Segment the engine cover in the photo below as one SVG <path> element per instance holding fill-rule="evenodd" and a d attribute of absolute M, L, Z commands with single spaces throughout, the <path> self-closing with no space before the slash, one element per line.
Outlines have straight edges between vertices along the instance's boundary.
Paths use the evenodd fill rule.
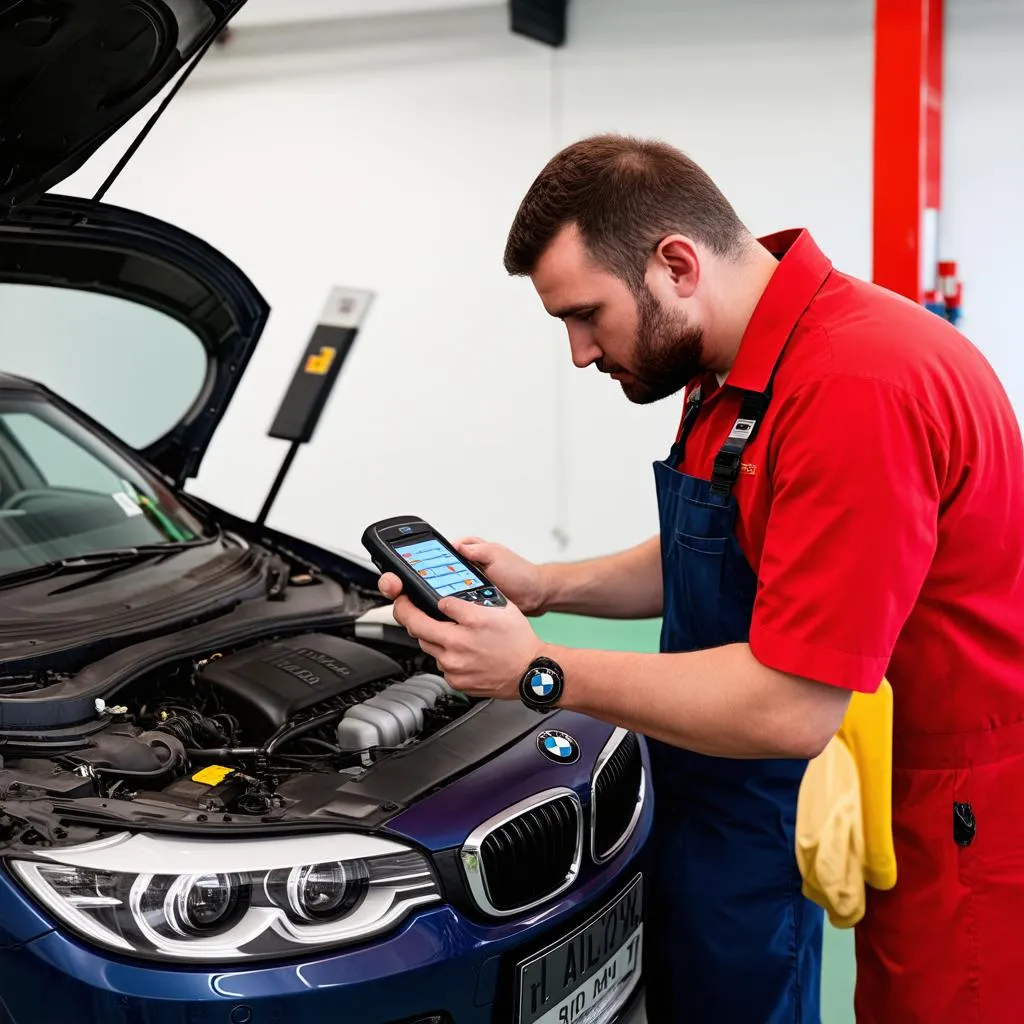
<path fill-rule="evenodd" d="M 263 644 L 210 661 L 203 670 L 203 680 L 232 699 L 232 704 L 248 705 L 272 731 L 300 712 L 357 688 L 391 679 L 399 680 L 403 674 L 399 664 L 384 654 L 354 642 L 324 634 L 309 634 L 286 640 Z"/>
<path fill-rule="evenodd" d="M 391 747 L 399 745 L 422 731 L 427 710 L 434 708 L 440 697 L 457 692 L 441 677 L 427 673 L 419 673 L 407 679 L 391 684 L 375 696 L 347 709 L 337 728 L 338 745 L 345 751 L 360 751 L 377 746 Z"/>

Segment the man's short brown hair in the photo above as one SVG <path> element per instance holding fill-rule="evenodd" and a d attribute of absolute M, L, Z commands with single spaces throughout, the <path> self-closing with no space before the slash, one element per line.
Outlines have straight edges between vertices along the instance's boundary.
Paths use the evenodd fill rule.
<path fill-rule="evenodd" d="M 737 252 L 748 234 L 729 202 L 707 174 L 683 153 L 663 142 L 605 133 L 575 142 L 554 155 L 537 177 L 522 200 L 509 233 L 504 256 L 505 269 L 514 276 L 530 275 L 545 250 L 562 228 L 575 224 L 593 260 L 622 279 L 637 293 L 641 291 L 650 255 L 665 236 L 678 233 L 696 240 L 722 256 Z"/>

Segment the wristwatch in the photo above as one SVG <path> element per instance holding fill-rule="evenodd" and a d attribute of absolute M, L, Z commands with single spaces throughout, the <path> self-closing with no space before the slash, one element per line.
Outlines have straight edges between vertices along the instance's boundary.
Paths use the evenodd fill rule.
<path fill-rule="evenodd" d="M 519 692 L 521 700 L 529 708 L 543 714 L 553 709 L 562 696 L 564 689 L 564 674 L 561 666 L 553 660 L 543 657 L 539 657 L 532 661 L 520 679 Z"/>

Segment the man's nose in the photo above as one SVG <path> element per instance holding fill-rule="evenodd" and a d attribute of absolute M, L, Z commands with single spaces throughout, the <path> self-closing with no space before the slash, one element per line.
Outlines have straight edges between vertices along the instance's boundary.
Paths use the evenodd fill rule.
<path fill-rule="evenodd" d="M 602 356 L 602 349 L 588 336 L 588 332 L 579 331 L 569 328 L 569 341 L 572 360 L 575 366 L 582 369 L 596 362 Z"/>

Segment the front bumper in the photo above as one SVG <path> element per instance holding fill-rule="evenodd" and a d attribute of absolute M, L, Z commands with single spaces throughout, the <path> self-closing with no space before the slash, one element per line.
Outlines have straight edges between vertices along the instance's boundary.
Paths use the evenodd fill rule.
<path fill-rule="evenodd" d="M 5 1024 L 338 1024 L 392 1024 L 428 1020 L 435 1014 L 446 1024 L 513 1024 L 517 1020 L 510 996 L 514 963 L 553 943 L 610 902 L 646 864 L 635 841 L 627 846 L 605 877 L 589 881 L 536 919 L 522 919 L 485 927 L 463 918 L 449 905 L 419 913 L 399 931 L 372 946 L 297 963 L 215 971 L 163 967 L 124 960 L 87 947 L 55 930 L 17 948 L 0 952 L 0 1023 Z M 630 1002 L 609 1022 L 637 1021 L 639 979 Z M 0 905 L 21 898 L 8 883 Z"/>
<path fill-rule="evenodd" d="M 641 982 L 622 1011 L 619 1019 L 615 1024 L 647 1024 L 645 1008 L 645 992 Z"/>
<path fill-rule="evenodd" d="M 606 863 L 588 863 L 568 891 L 531 911 L 498 920 L 473 913 L 453 871 L 447 872 L 448 903 L 420 910 L 395 931 L 363 946 L 275 963 L 195 967 L 131 960 L 87 945 L 47 921 L 13 882 L 0 873 L 0 1024 L 429 1024 L 547 1024 L 556 1020 L 567 990 L 561 987 L 538 1009 L 517 1013 L 516 964 L 538 957 L 610 907 L 638 878 L 646 882 L 646 845 L 654 805 L 648 789 L 639 819 L 627 843 Z M 489 816 L 497 795 L 507 804 L 552 785 L 552 765 L 537 753 L 536 738 L 531 735 L 479 769 L 392 819 L 388 831 L 423 842 L 435 858 L 453 863 L 454 846 L 468 835 L 469 823 Z M 586 797 L 594 755 L 607 738 L 607 726 L 563 713 L 559 724 L 570 727 L 588 754 L 576 764 L 557 768 L 557 777 Z M 612 1016 L 598 1017 L 592 1024 L 628 1024 L 643 1021 L 639 958 L 635 969 L 628 970 L 631 998 Z M 599 978 L 606 981 L 615 972 L 597 966 L 572 981 L 574 993 L 586 980 L 590 1007 Z M 4 932 L 15 944 L 3 949 Z"/>

